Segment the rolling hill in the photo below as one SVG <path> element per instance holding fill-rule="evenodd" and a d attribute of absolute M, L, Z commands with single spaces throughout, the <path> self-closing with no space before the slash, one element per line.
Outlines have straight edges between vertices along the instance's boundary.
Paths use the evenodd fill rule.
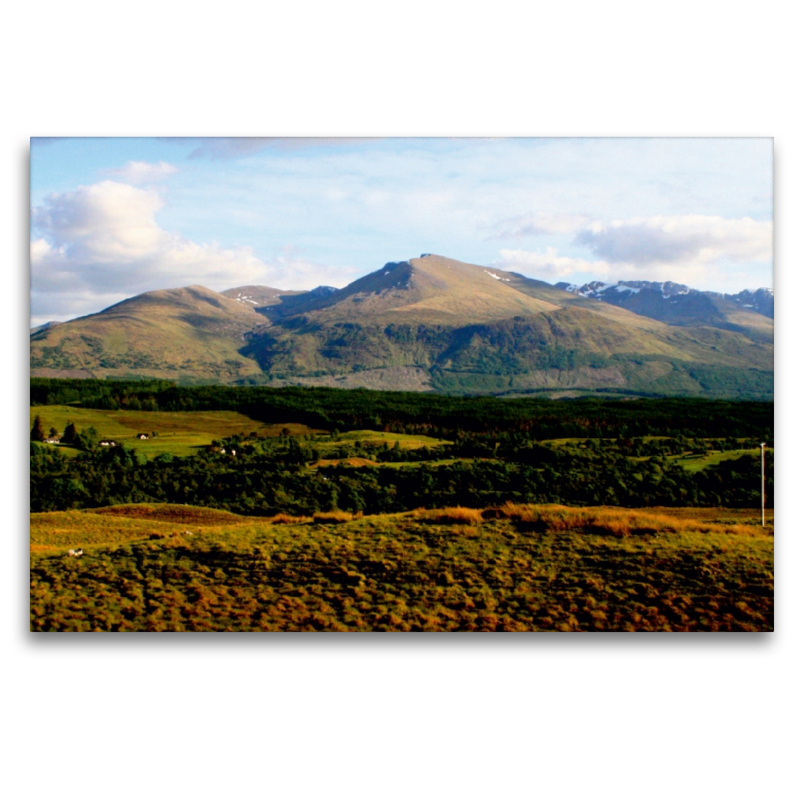
<path fill-rule="evenodd" d="M 201 286 L 188 287 L 150 292 L 125 300 L 98 313 L 32 333 L 30 342 L 31 374 L 46 377 L 128 377 L 142 375 L 176 379 L 179 375 L 194 380 L 230 381 L 261 372 L 257 364 L 238 353 L 244 342 L 243 336 L 267 322 L 252 308 Z"/>
<path fill-rule="evenodd" d="M 390 263 L 341 289 L 322 287 L 309 292 L 292 292 L 248 285 L 219 293 L 197 286 L 143 294 L 93 315 L 31 334 L 31 374 L 109 377 L 140 375 L 178 379 L 183 382 L 210 381 L 281 385 L 298 384 L 496 394 L 598 391 L 743 397 L 772 397 L 772 319 L 726 300 L 715 299 L 712 311 L 668 320 L 592 296 L 512 273 L 428 254 L 408 261 Z"/>

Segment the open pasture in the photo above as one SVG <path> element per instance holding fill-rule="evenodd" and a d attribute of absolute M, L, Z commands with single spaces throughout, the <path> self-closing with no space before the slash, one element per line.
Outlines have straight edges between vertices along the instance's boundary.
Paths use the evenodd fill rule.
<path fill-rule="evenodd" d="M 258 630 L 331 631 L 767 631 L 773 628 L 773 527 L 754 524 L 758 512 L 747 509 L 666 509 L 579 508 L 509 504 L 491 509 L 437 509 L 386 515 L 319 514 L 312 518 L 251 518 L 190 506 L 142 505 L 31 515 L 31 629 L 39 631 L 148 631 Z M 67 548 L 84 548 L 83 558 L 69 558 Z"/>
<path fill-rule="evenodd" d="M 713 451 L 705 455 L 677 456 L 668 456 L 667 458 L 675 461 L 685 469 L 691 472 L 698 472 L 709 466 L 717 465 L 727 460 L 740 458 L 741 456 L 748 455 L 760 457 L 760 448 L 755 448 L 751 449 L 740 449 L 725 451 Z M 772 452 L 772 448 L 767 448 L 768 452 Z"/>
<path fill-rule="evenodd" d="M 369 430 L 356 430 L 341 433 L 336 436 L 332 434 L 328 440 L 321 439 L 318 446 L 323 450 L 327 446 L 335 446 L 359 442 L 370 445 L 381 445 L 386 444 L 392 448 L 398 442 L 401 449 L 413 450 L 426 446 L 430 448 L 453 443 L 449 441 L 428 436 Z"/>
<path fill-rule="evenodd" d="M 69 422 L 74 423 L 79 431 L 94 427 L 101 438 L 112 439 L 132 448 L 145 457 L 152 458 L 162 453 L 169 453 L 175 456 L 193 456 L 200 447 L 209 445 L 212 441 L 239 434 L 247 435 L 254 432 L 261 437 L 277 437 L 286 429 L 293 435 L 307 435 L 323 432 L 297 423 L 265 424 L 237 412 L 225 411 L 194 411 L 176 412 L 85 409 L 71 406 L 35 406 L 30 408 L 31 426 L 36 415 L 41 417 L 45 430 L 54 427 L 61 435 Z M 138 440 L 138 434 L 157 432 L 158 436 L 143 440 Z M 72 448 L 50 445 L 67 454 Z"/>

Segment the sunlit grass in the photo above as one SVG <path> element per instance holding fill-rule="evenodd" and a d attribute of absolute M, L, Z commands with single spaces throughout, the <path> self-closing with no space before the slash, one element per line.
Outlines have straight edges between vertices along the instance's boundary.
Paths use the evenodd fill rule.
<path fill-rule="evenodd" d="M 323 448 L 327 445 L 337 445 L 359 441 L 368 444 L 379 445 L 386 444 L 392 447 L 397 441 L 402 449 L 417 449 L 427 446 L 431 448 L 445 444 L 452 444 L 448 441 L 427 436 L 368 430 L 358 430 L 342 433 L 335 437 L 331 437 L 329 441 L 322 441 L 318 444 Z"/>
<path fill-rule="evenodd" d="M 351 520 L 361 518 L 361 513 L 354 514 L 346 511 L 332 511 L 328 512 L 319 512 L 313 515 L 313 521 L 317 524 L 340 524 L 352 521 Z"/>
<path fill-rule="evenodd" d="M 438 524 L 476 525 L 483 520 L 482 513 L 480 509 L 467 508 L 458 506 L 432 510 L 419 509 L 414 512 L 415 518 L 431 523 Z"/>
<path fill-rule="evenodd" d="M 200 448 L 210 445 L 212 441 L 239 434 L 247 435 L 253 432 L 262 437 L 277 437 L 286 429 L 290 435 L 307 435 L 323 432 L 297 423 L 275 424 L 267 425 L 237 412 L 221 411 L 195 412 L 160 412 L 87 409 L 69 406 L 35 406 L 30 408 L 31 426 L 36 415 L 41 417 L 45 430 L 55 428 L 61 435 L 69 422 L 73 422 L 79 431 L 94 427 L 100 438 L 112 439 L 150 459 L 165 452 L 180 457 L 195 455 Z M 75 455 L 78 451 L 53 445 L 46 446 L 57 448 L 66 455 Z M 158 436 L 143 440 L 138 439 L 138 434 L 157 432 Z"/>
<path fill-rule="evenodd" d="M 635 509 L 518 505 L 508 503 L 492 509 L 449 508 L 362 517 L 343 512 L 294 517 L 249 518 L 203 508 L 151 504 L 31 515 L 31 625 L 33 630 L 555 630 L 624 631 L 771 630 L 773 625 L 773 528 L 757 525 L 758 511 L 737 509 Z M 84 548 L 82 559 L 65 555 L 70 548 Z"/>
<path fill-rule="evenodd" d="M 685 469 L 691 472 L 698 472 L 710 466 L 713 466 L 727 460 L 739 458 L 744 455 L 756 456 L 760 457 L 760 448 L 754 448 L 750 449 L 741 449 L 718 452 L 712 452 L 706 455 L 678 456 L 672 456 L 667 458 L 675 461 Z M 771 451 L 771 448 L 764 449 Z"/>

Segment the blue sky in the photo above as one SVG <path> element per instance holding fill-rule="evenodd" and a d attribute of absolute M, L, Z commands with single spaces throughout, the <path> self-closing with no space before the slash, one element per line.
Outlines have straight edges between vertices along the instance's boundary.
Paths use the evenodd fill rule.
<path fill-rule="evenodd" d="M 702 289 L 730 292 L 772 285 L 772 140 L 767 138 L 695 139 L 179 139 L 75 138 L 31 141 L 31 214 L 32 324 L 91 313 L 139 292 L 198 283 L 217 290 L 254 283 L 286 289 L 308 289 L 321 284 L 342 286 L 388 262 L 432 252 L 465 261 L 507 269 L 547 281 L 675 280 Z"/>

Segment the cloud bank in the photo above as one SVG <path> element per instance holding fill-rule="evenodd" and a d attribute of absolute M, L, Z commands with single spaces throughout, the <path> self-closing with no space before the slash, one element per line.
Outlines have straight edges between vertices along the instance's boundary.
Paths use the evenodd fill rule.
<path fill-rule="evenodd" d="M 521 250 L 501 249 L 499 259 L 492 264 L 499 269 L 513 271 L 521 270 L 525 273 L 537 278 L 549 281 L 558 281 L 569 277 L 577 273 L 590 273 L 600 278 L 607 278 L 611 276 L 613 266 L 603 261 L 595 261 L 558 255 L 556 248 L 548 247 L 544 253 Z"/>
<path fill-rule="evenodd" d="M 719 216 L 683 215 L 618 220 L 606 223 L 596 221 L 588 224 L 575 235 L 572 245 L 586 248 L 598 258 L 594 260 L 562 255 L 553 247 L 547 247 L 544 253 L 519 249 L 503 249 L 494 265 L 503 269 L 520 269 L 546 280 L 561 280 L 577 275 L 582 278 L 615 279 L 675 280 L 697 287 L 714 282 L 720 285 L 744 279 L 741 271 L 735 265 L 762 263 L 765 267 L 772 262 L 773 226 L 771 221 L 756 221 L 750 218 L 728 219 Z"/>
<path fill-rule="evenodd" d="M 612 262 L 646 265 L 664 263 L 675 263 L 687 260 L 710 262 L 726 257 L 738 262 L 757 261 L 770 261 L 772 257 L 773 222 L 754 220 L 750 218 L 728 219 L 717 216 L 686 215 L 668 217 L 660 216 L 607 223 L 594 222 L 576 236 L 576 243 L 589 247 L 595 254 Z"/>
<path fill-rule="evenodd" d="M 49 195 L 43 205 L 32 210 L 32 229 L 39 234 L 31 243 L 30 253 L 32 272 L 32 322 L 36 324 L 53 319 L 87 314 L 144 291 L 196 284 L 219 290 L 247 284 L 269 284 L 288 289 L 311 288 L 321 283 L 346 282 L 351 268 L 334 269 L 288 252 L 267 262 L 257 257 L 250 247 L 223 247 L 214 242 L 200 244 L 163 229 L 156 220 L 156 214 L 165 204 L 158 190 L 107 180 L 72 191 Z"/>

